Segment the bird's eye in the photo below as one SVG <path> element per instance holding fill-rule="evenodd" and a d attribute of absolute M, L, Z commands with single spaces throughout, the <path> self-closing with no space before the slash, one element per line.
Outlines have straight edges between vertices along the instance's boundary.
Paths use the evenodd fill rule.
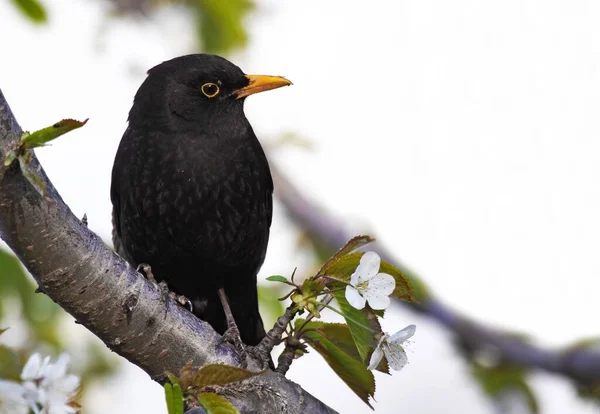
<path fill-rule="evenodd" d="M 216 96 L 219 92 L 220 90 L 218 85 L 214 83 L 209 82 L 202 85 L 201 89 L 204 95 L 208 97 L 208 98 L 212 98 Z"/>

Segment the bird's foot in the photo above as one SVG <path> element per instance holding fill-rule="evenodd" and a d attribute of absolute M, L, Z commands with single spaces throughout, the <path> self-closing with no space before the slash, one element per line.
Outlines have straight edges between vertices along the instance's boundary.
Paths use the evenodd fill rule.
<path fill-rule="evenodd" d="M 246 368 L 248 365 L 248 360 L 251 360 L 258 364 L 262 370 L 270 369 L 274 370 L 275 368 L 269 351 L 260 347 L 260 345 L 254 346 L 249 346 L 243 343 L 240 336 L 239 329 L 234 324 L 226 330 L 220 339 L 219 344 L 226 342 L 233 345 L 240 359 L 242 368 Z"/>
<path fill-rule="evenodd" d="M 272 359 L 270 355 L 270 351 L 262 348 L 260 344 L 256 346 L 249 346 L 245 348 L 247 352 L 254 360 L 258 362 L 262 370 L 270 369 L 275 370 L 275 367 Z"/>
<path fill-rule="evenodd" d="M 169 290 L 168 296 L 172 299 L 179 304 L 187 309 L 191 312 L 193 313 L 193 305 L 191 301 L 186 297 L 183 295 L 179 295 L 174 292 L 170 291 Z"/>
<path fill-rule="evenodd" d="M 143 274 L 146 279 L 152 283 L 158 288 L 158 284 L 152 272 L 151 266 L 150 265 L 145 263 L 142 263 L 137 266 L 136 270 L 137 272 Z"/>
<path fill-rule="evenodd" d="M 161 292 L 161 300 L 165 302 L 166 298 L 173 292 L 170 292 L 167 284 L 165 281 L 157 282 L 157 281 L 152 272 L 151 266 L 147 264 L 143 263 L 139 264 L 136 270 L 144 276 L 155 288 Z"/>
<path fill-rule="evenodd" d="M 243 368 L 245 368 L 247 364 L 247 358 L 248 354 L 246 345 L 242 341 L 240 335 L 239 329 L 235 323 L 229 324 L 228 328 L 223 334 L 219 341 L 219 345 L 220 344 L 227 342 L 233 345 L 240 359 Z"/>
<path fill-rule="evenodd" d="M 193 312 L 193 306 L 191 301 L 186 297 L 182 295 L 179 295 L 174 292 L 170 291 L 168 285 L 165 281 L 157 282 L 152 272 L 151 266 L 147 264 L 143 263 L 138 265 L 137 270 L 140 273 L 145 276 L 148 281 L 150 281 L 161 294 L 161 299 L 165 304 L 166 308 L 168 309 L 167 297 L 171 298 L 177 303 L 189 310 L 191 312 Z"/>

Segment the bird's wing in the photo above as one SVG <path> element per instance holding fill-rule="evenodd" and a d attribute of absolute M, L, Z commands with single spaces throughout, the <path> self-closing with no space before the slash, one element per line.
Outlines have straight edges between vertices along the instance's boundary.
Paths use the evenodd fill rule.
<path fill-rule="evenodd" d="M 125 253 L 121 242 L 120 231 L 120 224 L 119 219 L 120 213 L 119 209 L 118 204 L 113 201 L 112 221 L 113 227 L 112 234 L 112 238 L 114 249 L 121 257 L 125 257 Z"/>
<path fill-rule="evenodd" d="M 260 164 L 266 166 L 263 172 L 267 178 L 266 182 L 267 186 L 264 192 L 264 201 L 265 211 L 269 213 L 267 213 L 267 220 L 268 224 L 266 229 L 267 231 L 267 241 L 269 234 L 269 230 L 272 223 L 273 201 L 273 194 L 274 188 L 271 171 L 270 172 L 269 162 L 264 150 L 257 138 L 253 143 L 255 152 L 262 161 Z"/>
<path fill-rule="evenodd" d="M 112 223 L 113 227 L 112 234 L 112 238 L 114 249 L 121 257 L 128 259 L 123 249 L 121 237 L 121 226 L 120 219 L 121 215 L 120 200 L 120 182 L 118 174 L 116 172 L 120 170 L 122 171 L 123 165 L 123 158 L 122 153 L 127 152 L 125 147 L 123 148 L 126 135 L 131 132 L 128 127 L 124 134 L 124 138 L 121 142 L 119 146 L 113 167 L 110 194 L 111 201 L 113 206 L 112 213 Z"/>
<path fill-rule="evenodd" d="M 270 185 L 268 189 L 265 193 L 265 197 L 266 197 L 265 203 L 266 211 L 268 211 L 268 224 L 267 229 L 269 230 L 272 223 L 273 201 L 273 184 L 270 171 L 268 169 L 269 177 L 269 181 Z"/>

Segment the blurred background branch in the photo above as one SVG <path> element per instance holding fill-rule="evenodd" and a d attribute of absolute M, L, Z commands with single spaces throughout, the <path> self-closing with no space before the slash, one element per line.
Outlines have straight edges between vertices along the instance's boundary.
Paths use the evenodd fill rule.
<path fill-rule="evenodd" d="M 439 301 L 425 286 L 423 281 L 392 254 L 388 248 L 377 242 L 372 248 L 385 260 L 396 265 L 411 278 L 421 301 L 421 305 L 413 305 L 397 300 L 398 305 L 407 306 L 432 318 L 454 333 L 458 342 L 470 357 L 480 353 L 485 353 L 504 363 L 539 369 L 571 378 L 581 386 L 594 389 L 600 386 L 600 350 L 581 347 L 574 347 L 559 351 L 547 350 L 531 344 L 529 340 L 517 337 L 512 333 L 499 331 L 460 315 Z M 271 168 L 277 196 L 285 207 L 290 218 L 302 229 L 307 232 L 319 250 L 323 249 L 323 256 L 328 257 L 348 240 L 355 236 L 345 223 L 325 208 L 311 200 L 292 183 L 275 163 L 271 161 Z"/>
<path fill-rule="evenodd" d="M 593 342 L 587 347 L 582 344 L 561 350 L 548 350 L 532 344 L 532 339 L 492 328 L 461 315 L 444 304 L 427 289 L 422 279 L 395 257 L 385 245 L 377 243 L 369 248 L 376 252 L 385 260 L 397 265 L 412 281 L 421 302 L 419 306 L 396 300 L 397 306 L 406 306 L 435 320 L 454 334 L 457 346 L 466 358 L 475 364 L 484 361 L 483 366 L 479 367 L 481 372 L 487 366 L 497 370 L 503 367 L 522 367 L 518 374 L 505 378 L 508 382 L 494 391 L 498 393 L 514 384 L 517 380 L 524 385 L 523 379 L 528 369 L 533 368 L 564 376 L 572 380 L 583 395 L 594 396 L 600 391 L 600 348 Z M 314 244 L 316 250 L 324 260 L 355 235 L 344 222 L 324 207 L 313 201 L 288 179 L 275 162 L 271 162 L 271 169 L 276 189 L 275 194 L 284 206 L 288 215 L 309 237 Z"/>

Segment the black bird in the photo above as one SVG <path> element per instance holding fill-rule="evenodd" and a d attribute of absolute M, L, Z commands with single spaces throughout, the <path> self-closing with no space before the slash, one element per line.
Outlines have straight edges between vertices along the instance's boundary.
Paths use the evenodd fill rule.
<path fill-rule="evenodd" d="M 258 309 L 256 284 L 258 272 L 265 258 L 272 216 L 272 200 L 273 184 L 266 156 L 243 111 L 245 97 L 255 93 L 290 85 L 290 81 L 281 77 L 244 74 L 236 65 L 216 55 L 195 54 L 169 60 L 149 70 L 148 75 L 136 94 L 128 119 L 129 123 L 117 152 L 112 173 L 111 198 L 113 206 L 113 242 L 118 253 L 134 266 L 149 264 L 156 281 L 166 281 L 172 291 L 190 299 L 196 316 L 210 323 L 217 332 L 250 345 L 257 345 L 266 334 Z M 229 306 L 232 318 L 225 318 Z"/>

